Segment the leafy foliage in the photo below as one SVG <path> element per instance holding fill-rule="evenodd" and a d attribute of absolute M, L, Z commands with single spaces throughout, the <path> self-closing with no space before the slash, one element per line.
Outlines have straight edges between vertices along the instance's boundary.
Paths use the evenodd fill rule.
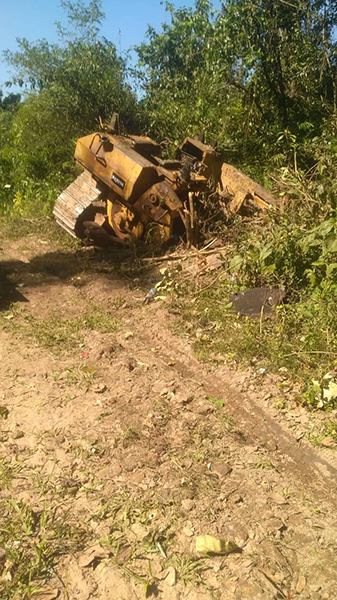
<path fill-rule="evenodd" d="M 153 130 L 176 141 L 187 126 L 192 133 L 203 127 L 210 137 L 218 137 L 220 146 L 234 145 L 241 159 L 252 161 L 256 154 L 270 155 L 270 143 L 278 145 L 281 152 L 288 153 L 290 136 L 295 134 L 297 142 L 320 132 L 323 119 L 336 109 L 336 46 L 332 33 L 337 21 L 336 2 L 314 1 L 289 3 L 264 0 L 258 4 L 248 3 L 244 0 L 231 0 L 222 6 L 222 11 L 216 12 L 208 0 L 197 0 L 194 10 L 190 8 L 175 9 L 171 3 L 166 4 L 171 17 L 171 24 L 163 26 L 163 33 L 156 33 L 151 27 L 148 31 L 148 43 L 143 43 L 138 49 L 147 105 Z M 283 136 L 283 144 L 279 132 L 291 130 L 292 134 Z"/>
<path fill-rule="evenodd" d="M 119 111 L 125 126 L 136 131 L 141 123 L 136 96 L 127 81 L 125 60 L 118 56 L 115 46 L 106 40 L 100 41 L 96 38 L 99 23 L 102 16 L 99 3 L 92 1 L 85 12 L 81 2 L 73 3 L 67 2 L 62 3 L 69 9 L 69 21 L 79 27 L 79 36 L 68 40 L 61 45 L 53 45 L 44 40 L 33 43 L 23 40 L 19 41 L 19 52 L 5 52 L 6 59 L 15 70 L 14 83 L 24 85 L 27 91 L 24 101 L 15 106 L 15 112 L 0 108 L 1 161 L 0 186 L 2 197 L 2 211 L 9 207 L 19 214 L 30 214 L 38 204 L 42 210 L 49 211 L 59 190 L 74 177 L 73 152 L 76 138 L 98 127 L 98 118 L 107 119 L 114 110 Z"/>

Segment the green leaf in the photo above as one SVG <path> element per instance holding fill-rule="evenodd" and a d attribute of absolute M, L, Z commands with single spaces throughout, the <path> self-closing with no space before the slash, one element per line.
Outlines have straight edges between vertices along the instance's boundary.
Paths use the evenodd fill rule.
<path fill-rule="evenodd" d="M 208 400 L 214 405 L 218 407 L 223 407 L 225 406 L 225 402 L 215 397 L 211 396 L 206 396 L 207 400 Z"/>
<path fill-rule="evenodd" d="M 244 262 L 244 258 L 239 255 L 237 255 L 233 257 L 230 262 L 230 270 L 231 272 L 235 272 L 239 270 L 242 266 Z"/>
<path fill-rule="evenodd" d="M 334 270 L 337 269 L 337 263 L 332 263 L 328 265 L 327 264 L 326 275 L 328 277 L 330 277 Z"/>

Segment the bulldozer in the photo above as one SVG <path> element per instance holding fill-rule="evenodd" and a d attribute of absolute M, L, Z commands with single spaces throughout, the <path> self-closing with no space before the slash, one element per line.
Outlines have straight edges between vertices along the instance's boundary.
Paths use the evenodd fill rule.
<path fill-rule="evenodd" d="M 101 130 L 82 137 L 76 143 L 75 160 L 84 170 L 57 198 L 53 211 L 57 222 L 71 235 L 81 239 L 84 243 L 102 246 L 113 244 L 133 244 L 141 239 L 161 245 L 173 238 L 183 237 L 189 247 L 198 244 L 198 209 L 201 193 L 211 190 L 216 190 L 215 196 L 224 203 L 229 213 L 239 211 L 247 199 L 260 209 L 270 208 L 278 202 L 270 193 L 234 167 L 223 162 L 215 144 L 207 146 L 201 138 L 186 137 L 178 149 L 174 160 L 162 158 L 162 146 L 147 136 L 120 134 L 119 117 L 115 112 L 109 124 L 101 123 Z"/>

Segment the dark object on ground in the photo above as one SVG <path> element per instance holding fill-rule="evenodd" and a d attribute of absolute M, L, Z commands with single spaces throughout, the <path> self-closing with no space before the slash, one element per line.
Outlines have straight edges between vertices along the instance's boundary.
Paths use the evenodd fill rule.
<path fill-rule="evenodd" d="M 285 291 L 278 288 L 272 288 L 263 287 L 259 288 L 250 288 L 244 291 L 232 294 L 230 300 L 233 305 L 233 310 L 243 316 L 247 316 L 253 318 L 263 316 L 272 312 L 275 307 L 282 302 L 285 296 Z"/>
<path fill-rule="evenodd" d="M 6 273 L 0 268 L 0 311 L 8 310 L 13 303 L 18 302 L 28 302 L 27 298 L 17 289 L 17 284 L 14 283 L 8 278 Z"/>
<path fill-rule="evenodd" d="M 176 246 L 179 242 L 179 237 L 177 234 L 173 234 L 171 238 L 170 238 L 165 242 L 161 245 L 162 250 L 166 251 L 168 248 Z"/>

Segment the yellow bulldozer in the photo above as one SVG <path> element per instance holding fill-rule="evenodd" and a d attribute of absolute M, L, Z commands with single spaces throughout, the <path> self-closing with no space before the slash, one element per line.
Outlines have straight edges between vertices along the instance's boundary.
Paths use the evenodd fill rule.
<path fill-rule="evenodd" d="M 198 208 L 200 195 L 208 190 L 216 191 L 214 197 L 224 204 L 228 213 L 237 212 L 247 200 L 262 210 L 276 204 L 276 200 L 270 193 L 232 166 L 224 163 L 216 147 L 205 144 L 201 139 L 186 137 L 177 152 L 176 158 L 172 160 L 162 158 L 162 147 L 148 136 L 120 135 L 118 114 L 114 114 L 109 124 L 100 126 L 102 130 L 78 139 L 75 151 L 75 160 L 85 170 L 57 198 L 54 208 L 54 214 L 58 223 L 72 235 L 94 245 L 102 246 L 115 243 L 130 244 L 142 239 L 160 244 L 169 241 L 172 236 L 185 238 L 188 246 L 197 244 L 198 233 Z"/>

